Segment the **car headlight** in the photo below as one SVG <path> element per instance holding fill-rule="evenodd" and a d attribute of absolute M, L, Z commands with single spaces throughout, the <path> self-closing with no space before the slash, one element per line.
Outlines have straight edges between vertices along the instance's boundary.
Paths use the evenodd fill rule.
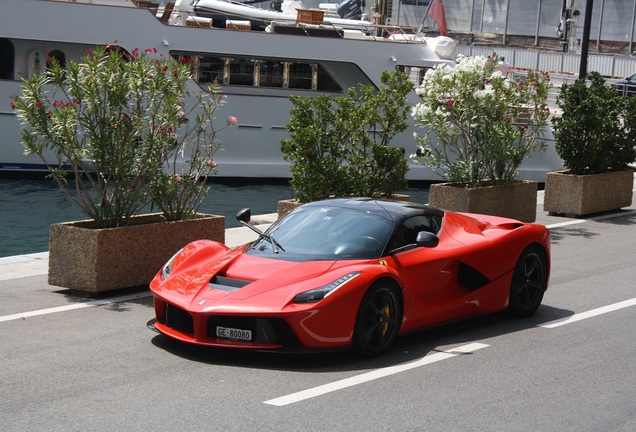
<path fill-rule="evenodd" d="M 169 275 L 171 273 L 172 267 L 173 262 L 182 250 L 183 249 L 181 249 L 171 257 L 163 267 L 162 269 L 161 276 L 162 280 L 165 280 Z"/>
<path fill-rule="evenodd" d="M 347 274 L 326 285 L 298 294 L 294 299 L 295 303 L 306 303 L 317 302 L 323 299 L 348 282 L 360 274 L 362 272 L 356 271 Z"/>

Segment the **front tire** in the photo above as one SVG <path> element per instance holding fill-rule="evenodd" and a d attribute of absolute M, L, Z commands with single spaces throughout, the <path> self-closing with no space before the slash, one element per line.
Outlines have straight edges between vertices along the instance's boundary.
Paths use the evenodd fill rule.
<path fill-rule="evenodd" d="M 509 308 L 509 312 L 516 317 L 528 317 L 535 313 L 540 305 L 547 286 L 547 278 L 548 272 L 546 255 L 542 248 L 538 246 L 532 246 L 523 251 L 517 262 L 514 272 L 513 278 L 510 289 Z"/>
<path fill-rule="evenodd" d="M 401 296 L 397 288 L 385 283 L 371 285 L 361 302 L 357 315 L 353 338 L 354 345 L 361 354 L 368 357 L 379 356 L 387 351 L 397 337 L 402 320 L 403 313 L 402 309 Z"/>

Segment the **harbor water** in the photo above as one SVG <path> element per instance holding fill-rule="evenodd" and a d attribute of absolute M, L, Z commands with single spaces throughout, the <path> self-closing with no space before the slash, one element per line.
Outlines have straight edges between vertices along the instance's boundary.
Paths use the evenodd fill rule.
<path fill-rule="evenodd" d="M 52 179 L 36 179 L 0 178 L 0 257 L 44 252 L 48 250 L 49 228 L 51 224 L 76 220 L 87 219 L 86 215 L 71 201 L 66 197 Z M 292 188 L 286 183 L 281 182 L 274 184 L 255 184 L 210 182 L 211 189 L 201 207 L 200 212 L 226 216 L 226 228 L 232 228 L 240 225 L 235 218 L 236 213 L 243 208 L 250 207 L 253 215 L 272 213 L 276 213 L 278 200 L 293 198 Z M 413 202 L 428 202 L 428 191 L 424 188 L 414 187 L 402 192 L 410 195 Z"/>

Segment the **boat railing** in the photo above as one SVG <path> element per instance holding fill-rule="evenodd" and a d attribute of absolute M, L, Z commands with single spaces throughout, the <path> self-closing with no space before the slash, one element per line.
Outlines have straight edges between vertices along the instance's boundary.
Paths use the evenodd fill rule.
<path fill-rule="evenodd" d="M 304 36 L 332 37 L 344 39 L 350 39 L 408 43 L 426 43 L 425 36 L 412 27 L 389 25 L 381 25 L 370 22 L 361 25 L 359 21 L 352 22 L 351 27 L 332 23 L 327 20 L 321 23 L 306 23 L 281 17 L 281 19 L 271 20 L 263 20 L 268 24 L 263 32 L 268 33 L 288 34 Z M 237 31 L 263 31 L 252 27 L 250 17 L 226 16 L 224 21 L 225 27 L 214 27 L 215 20 L 198 15 L 194 12 L 178 11 L 173 10 L 174 2 L 170 2 L 164 7 L 155 8 L 151 6 L 149 8 L 158 19 L 166 25 L 183 26 L 207 29 L 221 29 Z"/>

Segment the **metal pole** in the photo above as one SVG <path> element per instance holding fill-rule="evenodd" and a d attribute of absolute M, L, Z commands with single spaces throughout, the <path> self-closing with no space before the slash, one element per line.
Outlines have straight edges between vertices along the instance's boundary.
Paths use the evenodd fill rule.
<path fill-rule="evenodd" d="M 583 35 L 581 43 L 581 57 L 579 71 L 579 79 L 585 79 L 587 72 L 587 67 L 589 39 L 591 23 L 593 3 L 593 0 L 587 0 L 584 20 L 584 24 Z"/>
<path fill-rule="evenodd" d="M 537 0 L 538 5 L 537 12 L 537 21 L 535 35 L 535 46 L 538 46 L 539 42 L 538 40 L 539 38 L 540 21 L 541 13 L 541 8 L 542 2 L 541 0 Z"/>
<path fill-rule="evenodd" d="M 431 7 L 432 3 L 433 0 L 430 0 L 427 7 L 417 31 L 418 34 L 422 32 L 421 31 L 424 25 L 424 22 L 426 18 Z"/>
<path fill-rule="evenodd" d="M 482 32 L 483 32 L 483 24 L 484 20 L 485 4 L 486 0 L 482 0 L 481 14 L 480 25 L 479 31 Z"/>
<path fill-rule="evenodd" d="M 506 40 L 508 24 L 509 14 L 510 4 L 510 0 L 507 0 L 506 9 L 506 13 L 504 26 L 503 39 L 502 41 L 504 46 L 506 45 Z"/>
<path fill-rule="evenodd" d="M 636 21 L 636 0 L 634 0 L 634 5 L 632 17 L 632 22 L 630 34 L 629 50 L 629 54 L 631 57 L 632 53 L 634 35 L 634 28 Z"/>
<path fill-rule="evenodd" d="M 601 4 L 599 17 L 598 34 L 596 45 L 596 52 L 599 53 L 600 51 L 600 47 L 601 35 L 603 19 L 603 13 L 605 0 L 601 0 Z"/>

